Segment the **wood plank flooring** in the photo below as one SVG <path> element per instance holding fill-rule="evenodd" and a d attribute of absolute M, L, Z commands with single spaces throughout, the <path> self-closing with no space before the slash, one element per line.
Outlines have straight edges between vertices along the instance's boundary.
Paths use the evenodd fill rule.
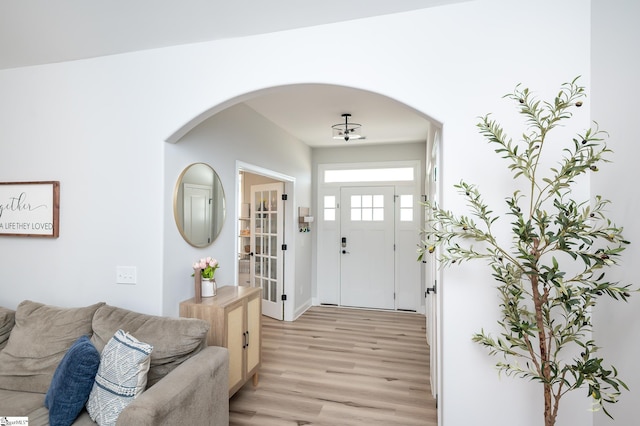
<path fill-rule="evenodd" d="M 431 397 L 429 377 L 429 351 L 425 335 L 425 316 L 413 313 L 387 312 L 329 307 L 313 307 L 294 322 L 282 322 L 263 317 L 263 354 L 259 385 L 255 389 L 250 381 L 230 399 L 230 426 L 257 425 L 264 426 L 311 425 L 318 426 L 403 425 L 437 426 L 436 401 Z"/>

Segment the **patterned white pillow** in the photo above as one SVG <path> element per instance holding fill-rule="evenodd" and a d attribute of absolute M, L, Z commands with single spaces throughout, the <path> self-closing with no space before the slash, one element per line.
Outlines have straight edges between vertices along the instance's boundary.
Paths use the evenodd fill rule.
<path fill-rule="evenodd" d="M 135 338 L 122 330 L 118 330 L 103 349 L 96 379 L 90 394 L 86 407 L 91 419 L 101 426 L 115 425 L 117 418 L 123 409 L 145 390 L 153 346 L 139 341 Z"/>

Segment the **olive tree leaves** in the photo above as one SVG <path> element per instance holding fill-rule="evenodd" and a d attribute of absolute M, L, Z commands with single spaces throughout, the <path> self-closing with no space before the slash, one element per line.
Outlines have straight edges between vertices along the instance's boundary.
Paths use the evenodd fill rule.
<path fill-rule="evenodd" d="M 505 199 L 507 215 L 502 217 L 486 205 L 476 185 L 462 181 L 455 186 L 469 208 L 470 215 L 457 215 L 429 202 L 425 203 L 430 223 L 418 252 L 420 260 L 432 255 L 440 245 L 439 263 L 444 267 L 475 259 L 487 261 L 499 286 L 502 331 L 496 338 L 483 330 L 473 336 L 473 340 L 486 347 L 490 354 L 501 356 L 497 366 L 505 374 L 540 382 L 543 386 L 545 426 L 554 426 L 561 397 L 573 389 L 586 388 L 596 410 L 601 407 L 608 416 L 604 403 L 615 403 L 625 385 L 618 377 L 616 369 L 605 365 L 591 336 L 592 324 L 591 311 L 598 297 L 605 296 L 624 301 L 630 296 L 630 287 L 608 279 L 604 270 L 618 263 L 620 255 L 628 243 L 622 235 L 622 230 L 607 218 L 606 211 L 609 201 L 599 196 L 590 201 L 577 201 L 572 198 L 572 187 L 580 175 L 595 172 L 610 152 L 604 141 L 605 134 L 596 124 L 569 141 L 555 167 L 542 167 L 550 161 L 540 161 L 546 144 L 551 143 L 548 133 L 572 117 L 572 109 L 581 107 L 586 90 L 576 80 L 564 84 L 551 103 L 537 100 L 527 88 L 516 87 L 506 98 L 514 102 L 525 121 L 526 129 L 517 142 L 508 137 L 500 124 L 489 115 L 480 118 L 479 131 L 501 157 L 506 160 L 515 181 L 520 179 L 527 191 L 517 190 Z M 494 229 L 510 225 L 510 242 L 505 246 L 496 239 Z M 505 217 L 510 219 L 509 225 L 503 222 Z"/>

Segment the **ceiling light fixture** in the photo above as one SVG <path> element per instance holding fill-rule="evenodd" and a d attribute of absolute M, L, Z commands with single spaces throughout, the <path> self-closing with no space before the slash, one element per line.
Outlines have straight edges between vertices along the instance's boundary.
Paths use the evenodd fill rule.
<path fill-rule="evenodd" d="M 363 138 L 362 134 L 360 133 L 361 125 L 356 123 L 349 123 L 348 120 L 351 115 L 352 114 L 346 113 L 341 115 L 344 117 L 344 123 L 336 124 L 332 126 L 333 135 L 333 139 L 343 139 L 346 141 L 359 139 Z"/>

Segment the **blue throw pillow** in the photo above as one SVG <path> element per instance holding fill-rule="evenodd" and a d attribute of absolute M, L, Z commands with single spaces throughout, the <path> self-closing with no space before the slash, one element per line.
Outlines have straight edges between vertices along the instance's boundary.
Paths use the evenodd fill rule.
<path fill-rule="evenodd" d="M 63 426 L 71 425 L 81 412 L 88 398 L 94 383 L 100 362 L 100 354 L 87 336 L 82 336 L 71 346 L 62 359 L 55 372 L 45 398 L 45 405 L 49 410 L 49 426 Z"/>

